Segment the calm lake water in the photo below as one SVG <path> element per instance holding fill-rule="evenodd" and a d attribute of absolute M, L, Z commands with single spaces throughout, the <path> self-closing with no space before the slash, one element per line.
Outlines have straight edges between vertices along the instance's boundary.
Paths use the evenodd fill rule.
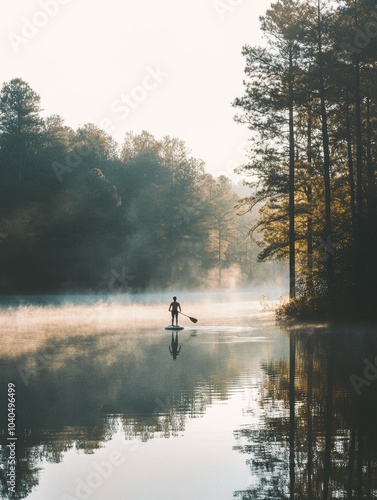
<path fill-rule="evenodd" d="M 316 325 L 289 327 L 276 324 L 273 314 L 262 307 L 260 301 L 247 294 L 186 294 L 178 296 L 184 312 L 199 319 L 196 325 L 181 317 L 184 330 L 173 334 L 163 329 L 170 319 L 167 309 L 171 295 L 147 295 L 99 301 L 90 297 L 80 297 L 79 302 L 46 299 L 33 306 L 24 305 L 0 311 L 0 374 L 1 498 L 40 500 L 123 500 L 340 499 L 377 499 L 377 336 L 374 328 Z M 7 404 L 9 382 L 16 388 L 16 436 L 9 436 Z M 12 447 L 15 451 L 15 468 L 11 469 Z M 11 493 L 9 478 L 15 480 L 15 493 Z"/>

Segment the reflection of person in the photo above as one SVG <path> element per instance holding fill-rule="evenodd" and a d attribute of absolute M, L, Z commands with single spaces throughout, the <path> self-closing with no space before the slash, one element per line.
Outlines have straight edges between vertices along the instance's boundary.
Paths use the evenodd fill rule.
<path fill-rule="evenodd" d="M 169 346 L 169 352 L 173 357 L 174 361 L 179 354 L 181 350 L 181 346 L 178 347 L 178 332 L 176 332 L 175 340 L 174 337 L 174 333 L 173 331 L 172 336 L 171 346 Z"/>
<path fill-rule="evenodd" d="M 169 311 L 171 311 L 172 321 L 172 326 L 174 326 L 174 319 L 175 317 L 176 325 L 177 327 L 178 325 L 178 308 L 180 313 L 181 311 L 181 307 L 179 303 L 176 301 L 177 297 L 173 297 L 173 301 L 170 305 L 169 307 Z"/>

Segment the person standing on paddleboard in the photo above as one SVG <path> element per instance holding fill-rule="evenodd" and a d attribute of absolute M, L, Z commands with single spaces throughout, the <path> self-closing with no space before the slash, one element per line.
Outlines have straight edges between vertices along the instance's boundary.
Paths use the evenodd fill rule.
<path fill-rule="evenodd" d="M 172 321 L 172 326 L 174 326 L 174 317 L 176 321 L 176 326 L 178 326 L 178 309 L 180 313 L 181 311 L 181 307 L 179 303 L 177 301 L 177 297 L 173 297 L 173 301 L 170 305 L 169 307 L 169 311 L 171 311 Z"/>

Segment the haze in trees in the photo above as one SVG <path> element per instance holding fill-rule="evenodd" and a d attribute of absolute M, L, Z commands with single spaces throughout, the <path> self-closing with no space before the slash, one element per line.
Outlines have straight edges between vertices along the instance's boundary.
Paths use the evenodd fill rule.
<path fill-rule="evenodd" d="M 326 4 L 322 1 L 280 0 L 272 5 L 261 20 L 261 27 L 267 41 L 267 47 L 244 47 L 243 52 L 246 59 L 245 94 L 233 102 L 240 112 L 235 119 L 247 125 L 254 135 L 249 155 L 250 160 L 241 171 L 252 176 L 253 194 L 243 199 L 244 208 L 259 206 L 260 220 L 250 229 L 263 235 L 263 249 L 258 258 L 262 261 L 273 259 L 290 261 L 290 294 L 292 298 L 284 313 L 326 317 L 348 314 L 353 318 L 375 316 L 377 271 L 376 176 L 376 69 L 376 38 L 371 36 L 361 45 L 352 40 L 376 18 L 374 2 L 363 1 Z"/>
<path fill-rule="evenodd" d="M 256 254 L 256 247 L 248 235 L 248 229 L 234 208 L 237 198 L 232 183 L 225 177 L 215 178 L 205 172 L 203 161 L 193 158 L 182 140 L 170 137 L 159 140 L 146 131 L 139 134 L 128 132 L 121 147 L 104 131 L 91 123 L 74 130 L 64 124 L 63 118 L 55 115 L 42 119 L 41 97 L 23 80 L 15 79 L 3 85 L 0 94 L 0 225 L 4 238 L 0 250 L 1 273 L 0 292 L 4 294 L 74 291 L 117 292 L 173 287 L 229 286 L 231 277 L 237 277 L 237 285 L 246 285 L 268 275 L 268 267 L 261 271 L 252 256 Z"/>

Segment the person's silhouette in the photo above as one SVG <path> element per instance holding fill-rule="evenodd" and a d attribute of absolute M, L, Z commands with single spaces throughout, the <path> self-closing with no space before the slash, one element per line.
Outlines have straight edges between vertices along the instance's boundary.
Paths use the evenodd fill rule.
<path fill-rule="evenodd" d="M 169 307 L 169 311 L 171 311 L 172 321 L 172 326 L 174 326 L 174 319 L 175 317 L 176 325 L 177 327 L 178 325 L 178 309 L 180 313 L 181 311 L 181 307 L 179 303 L 177 301 L 177 297 L 173 297 L 173 303 L 172 301 Z"/>
<path fill-rule="evenodd" d="M 180 345 L 178 346 L 179 341 L 178 338 L 178 333 L 177 331 L 174 339 L 174 333 L 173 331 L 172 336 L 171 344 L 169 347 L 169 351 L 172 356 L 173 356 L 173 360 L 175 360 L 179 354 L 181 350 L 181 346 Z"/>

